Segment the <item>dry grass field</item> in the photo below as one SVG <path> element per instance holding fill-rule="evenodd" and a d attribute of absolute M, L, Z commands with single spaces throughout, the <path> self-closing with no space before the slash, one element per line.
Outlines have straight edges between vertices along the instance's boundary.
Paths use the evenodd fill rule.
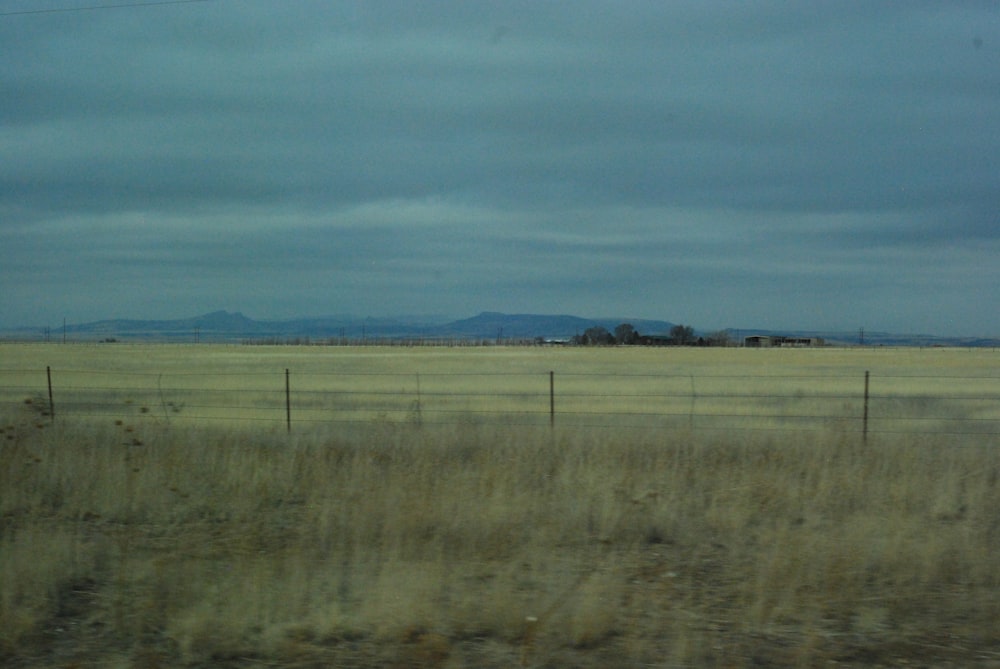
<path fill-rule="evenodd" d="M 889 666 L 1000 667 L 1000 466 L 997 429 L 1000 356 L 994 351 L 941 350 L 413 349 L 287 347 L 0 345 L 0 665 L 7 667 L 684 667 Z M 867 442 L 859 436 L 860 388 L 866 369 L 872 372 L 875 421 Z M 293 430 L 284 424 L 284 369 L 298 386 Z M 548 425 L 548 370 L 557 371 L 559 412 L 554 428 Z M 45 366 L 53 369 L 56 417 L 46 416 Z M 609 399 L 624 397 L 634 416 L 607 415 Z"/>

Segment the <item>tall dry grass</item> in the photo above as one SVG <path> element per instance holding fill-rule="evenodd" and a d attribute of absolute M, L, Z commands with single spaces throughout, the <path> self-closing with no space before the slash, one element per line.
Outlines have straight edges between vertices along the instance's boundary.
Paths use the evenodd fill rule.
<path fill-rule="evenodd" d="M 113 422 L 38 421 L 29 405 L 4 416 L 0 455 L 0 663 L 9 667 L 328 666 L 376 667 L 743 666 L 893 665 L 908 661 L 966 666 L 1000 660 L 1000 489 L 996 442 L 966 445 L 947 437 L 875 436 L 865 445 L 855 435 L 819 432 L 739 433 L 525 428 L 467 424 L 435 427 L 375 422 L 350 428 L 263 432 L 240 427 L 184 426 L 129 417 Z"/>

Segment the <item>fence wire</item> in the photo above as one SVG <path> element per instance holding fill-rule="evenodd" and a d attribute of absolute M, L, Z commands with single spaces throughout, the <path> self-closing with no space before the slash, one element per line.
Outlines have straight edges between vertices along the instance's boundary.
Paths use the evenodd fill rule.
<path fill-rule="evenodd" d="M 83 419 L 183 423 L 233 423 L 316 426 L 382 422 L 418 424 L 551 425 L 607 429 L 683 429 L 705 431 L 814 431 L 877 434 L 945 435 L 996 438 L 1000 433 L 1000 378 L 989 376 L 872 375 L 868 393 L 862 376 L 855 374 L 806 375 L 780 374 L 691 374 L 543 372 L 436 372 L 404 373 L 378 372 L 186 372 L 154 373 L 59 369 L 36 371 L 0 369 L 0 416 L 8 421 L 27 414 L 37 420 Z"/>

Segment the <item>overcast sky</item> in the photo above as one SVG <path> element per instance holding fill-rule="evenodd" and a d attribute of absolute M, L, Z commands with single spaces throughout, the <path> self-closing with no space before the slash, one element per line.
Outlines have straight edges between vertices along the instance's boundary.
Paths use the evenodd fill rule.
<path fill-rule="evenodd" d="M 482 311 L 664 319 L 704 329 L 741 328 L 874 330 L 947 335 L 1000 335 L 1000 4 L 990 1 L 663 1 L 648 2 L 217 0 L 69 11 L 40 11 L 127 3 L 122 0 L 3 0 L 0 17 L 0 325 L 55 325 L 111 318 L 176 318 L 225 308 L 259 319 L 328 315 L 438 314 L 463 318 Z"/>

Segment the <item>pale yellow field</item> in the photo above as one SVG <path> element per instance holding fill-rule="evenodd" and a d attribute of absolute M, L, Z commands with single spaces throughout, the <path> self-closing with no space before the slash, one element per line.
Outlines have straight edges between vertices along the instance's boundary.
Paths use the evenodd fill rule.
<path fill-rule="evenodd" d="M 250 421 L 262 429 L 286 425 L 285 369 L 289 370 L 289 399 L 294 425 L 381 421 L 449 424 L 469 422 L 538 425 L 550 422 L 550 372 L 554 373 L 555 414 L 558 426 L 722 430 L 816 429 L 861 432 L 865 373 L 870 372 L 869 431 L 873 433 L 996 433 L 1000 416 L 1000 354 L 990 349 L 781 349 L 777 350 L 666 348 L 435 348 L 142 345 L 0 345 L 0 401 L 13 402 L 29 398 L 47 405 L 46 365 L 51 368 L 56 412 L 79 417 L 143 419 L 204 425 L 211 421 L 233 426 Z"/>
<path fill-rule="evenodd" d="M 901 666 L 996 667 L 1000 658 L 1000 475 L 996 352 L 963 350 L 419 349 L 168 346 L 2 345 L 0 354 L 0 661 L 3 667 L 626 667 Z M 874 418 L 868 442 L 859 437 L 864 371 L 871 371 L 871 411 L 905 419 Z M 556 371 L 556 428 L 548 425 L 548 371 Z M 284 369 L 292 381 L 293 429 L 285 432 Z M 56 416 L 47 416 L 46 365 L 52 368 Z"/>

